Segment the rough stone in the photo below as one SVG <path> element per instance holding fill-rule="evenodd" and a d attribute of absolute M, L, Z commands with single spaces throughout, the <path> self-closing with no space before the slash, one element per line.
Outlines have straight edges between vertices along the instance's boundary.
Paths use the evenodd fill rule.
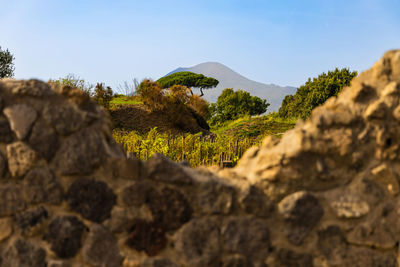
<path fill-rule="evenodd" d="M 24 175 L 33 165 L 36 159 L 36 153 L 27 145 L 20 141 L 7 145 L 7 149 L 8 167 L 10 171 L 12 176 L 16 176 L 20 177 Z"/>
<path fill-rule="evenodd" d="M 12 184 L 0 184 L 0 216 L 9 216 L 21 211 L 25 208 L 26 205 L 24 200 L 22 197 L 20 189 L 16 186 Z"/>
<path fill-rule="evenodd" d="M 149 178 L 159 181 L 168 183 L 179 184 L 192 184 L 193 182 L 191 176 L 187 173 L 182 165 L 176 164 L 164 156 L 160 154 L 156 154 L 146 162 L 146 167 Z"/>
<path fill-rule="evenodd" d="M 383 186 L 382 187 L 386 189 L 389 193 L 393 195 L 397 195 L 399 193 L 400 189 L 398 179 L 394 173 L 393 174 L 392 168 L 390 168 L 385 164 L 381 164 L 372 170 L 371 172 L 373 176 L 375 181 L 376 181 Z"/>
<path fill-rule="evenodd" d="M 190 205 L 183 194 L 177 190 L 166 187 L 161 190 L 155 194 L 150 197 L 148 205 L 152 213 L 155 222 L 157 222 L 164 230 L 168 231 L 177 229 L 182 225 L 190 220 L 192 215 L 192 209 Z"/>
<path fill-rule="evenodd" d="M 253 265 L 250 260 L 248 260 L 245 256 L 238 254 L 236 255 L 231 255 L 223 259 L 222 266 L 225 267 L 253 267 Z"/>
<path fill-rule="evenodd" d="M 201 219 L 193 219 L 182 227 L 174 236 L 176 250 L 188 266 L 219 266 L 220 256 L 221 253 L 220 246 L 221 239 L 220 234 L 220 229 L 215 220 L 207 218 L 203 218 Z"/>
<path fill-rule="evenodd" d="M 102 222 L 106 219 L 110 217 L 111 211 L 116 202 L 116 197 L 111 188 L 105 183 L 101 181 L 97 181 L 93 179 L 82 178 L 74 181 L 71 185 L 68 190 L 66 194 L 66 198 L 68 203 L 72 210 L 77 212 L 87 219 L 98 223 Z"/>
<path fill-rule="evenodd" d="M 310 192 L 301 191 L 292 194 L 286 197 L 278 204 L 279 212 L 284 219 L 287 224 L 287 237 L 289 241 L 295 245 L 300 245 L 304 239 L 317 224 L 320 220 L 324 213 L 323 209 L 319 203 L 318 199 L 315 198 Z"/>
<path fill-rule="evenodd" d="M 91 173 L 95 167 L 96 167 L 103 161 L 105 156 L 104 143 L 100 133 L 91 131 L 87 129 L 85 129 L 70 136 L 62 142 L 60 147 L 54 157 L 52 162 L 55 168 L 63 175 L 82 175 Z M 85 139 L 85 143 L 81 141 Z"/>
<path fill-rule="evenodd" d="M 287 249 L 280 249 L 278 252 L 278 260 L 280 264 L 279 266 L 288 267 L 313 267 L 313 256 L 310 254 L 301 253 L 297 253 L 291 250 Z"/>
<path fill-rule="evenodd" d="M 151 201 L 150 197 L 156 194 L 155 190 L 151 185 L 144 181 L 138 181 L 124 188 L 121 194 L 121 198 L 123 203 L 126 205 L 131 206 L 131 205 L 135 206 L 139 206 L 147 203 Z"/>
<path fill-rule="evenodd" d="M 347 248 L 345 236 L 343 232 L 340 227 L 335 225 L 331 225 L 324 229 L 318 231 L 318 239 L 317 248 L 327 260 L 330 265 L 335 266 L 341 263 L 346 256 L 346 252 Z"/>
<path fill-rule="evenodd" d="M 48 161 L 50 161 L 59 147 L 58 137 L 55 131 L 42 120 L 38 120 L 34 125 L 28 141 L 29 145 L 42 157 Z"/>
<path fill-rule="evenodd" d="M 13 231 L 12 224 L 12 220 L 9 218 L 4 218 L 0 219 L 0 242 L 1 242 L 6 239 L 11 235 Z"/>
<path fill-rule="evenodd" d="M 14 220 L 19 231 L 24 235 L 32 235 L 33 229 L 37 228 L 38 227 L 43 226 L 43 224 L 49 217 L 48 211 L 42 206 L 40 206 L 37 208 L 29 210 L 19 213 L 14 216 Z"/>
<path fill-rule="evenodd" d="M 145 261 L 140 264 L 140 267 L 179 267 L 179 265 L 178 265 L 172 261 L 166 258 L 147 258 Z"/>
<path fill-rule="evenodd" d="M 334 210 L 336 214 L 339 218 L 358 218 L 363 216 L 369 213 L 370 209 L 370 208 L 367 202 L 360 199 L 360 197 L 354 194 L 350 193 L 344 193 L 346 194 L 341 193 L 344 195 L 339 195 L 337 200 L 332 202 L 331 206 Z"/>
<path fill-rule="evenodd" d="M 198 201 L 197 206 L 206 214 L 229 214 L 231 211 L 234 204 L 235 190 L 232 186 L 229 186 L 217 181 L 211 181 L 209 182 L 203 183 L 200 185 L 201 189 L 198 197 Z"/>
<path fill-rule="evenodd" d="M 63 197 L 63 188 L 48 168 L 41 167 L 33 169 L 26 174 L 23 181 L 23 187 L 24 196 L 28 203 L 32 203 L 34 204 L 41 203 L 45 203 L 58 204 L 62 201 Z"/>
<path fill-rule="evenodd" d="M 61 217 L 57 217 L 51 221 L 45 234 L 44 239 L 50 244 L 51 250 L 55 252 L 57 256 L 63 259 L 66 258 L 71 258 L 75 256 L 82 247 L 82 238 L 83 234 L 87 229 L 85 225 L 76 217 L 72 216 L 65 216 Z"/>
<path fill-rule="evenodd" d="M 156 223 L 143 220 L 136 220 L 131 227 L 129 236 L 125 243 L 129 247 L 138 251 L 144 251 L 149 256 L 156 256 L 165 248 L 167 244 L 167 239 L 164 230 Z"/>
<path fill-rule="evenodd" d="M 43 117 L 48 123 L 54 127 L 59 134 L 64 135 L 68 135 L 72 133 L 77 131 L 83 127 L 85 120 L 85 114 L 70 104 L 62 104 L 58 105 L 48 105 L 44 108 L 43 113 Z"/>
<path fill-rule="evenodd" d="M 264 220 L 250 217 L 231 217 L 223 225 L 221 229 L 224 250 L 229 253 L 239 253 L 247 256 L 253 260 L 260 260 L 265 259 L 268 255 L 271 247 L 270 234 L 267 224 Z"/>
<path fill-rule="evenodd" d="M 7 165 L 6 159 L 4 157 L 0 152 L 0 177 L 1 179 L 4 175 L 6 171 Z"/>
<path fill-rule="evenodd" d="M 8 267 L 16 266 L 21 267 L 47 267 L 46 256 L 46 251 L 42 248 L 36 246 L 32 244 L 28 241 L 21 239 L 17 239 L 4 251 L 2 259 L 1 266 Z"/>
<path fill-rule="evenodd" d="M 398 242 L 398 238 L 395 237 L 400 236 L 400 223 L 398 219 L 399 213 L 398 208 L 399 206 L 392 203 L 384 203 L 378 207 L 376 212 L 367 218 L 364 222 L 359 224 L 347 235 L 347 239 L 349 243 L 377 248 L 382 249 L 390 249 L 395 247 Z"/>
<path fill-rule="evenodd" d="M 8 121 L 5 117 L 1 116 L 0 117 L 0 142 L 5 143 L 9 143 L 13 141 L 14 137 L 14 135 L 11 129 Z"/>
<path fill-rule="evenodd" d="M 112 210 L 110 218 L 103 222 L 103 225 L 107 227 L 111 232 L 115 233 L 119 233 L 128 231 L 132 225 L 133 220 L 134 221 L 138 218 L 142 218 L 140 210 L 133 207 L 122 207 L 115 205 Z M 146 218 L 149 219 L 153 219 L 149 216 L 151 218 Z"/>
<path fill-rule="evenodd" d="M 239 197 L 239 202 L 242 207 L 247 213 L 255 215 L 261 217 L 268 217 L 273 210 L 273 206 L 267 195 L 264 194 L 258 187 L 251 185 L 242 192 Z"/>
<path fill-rule="evenodd" d="M 95 224 L 91 226 L 89 234 L 82 249 L 83 259 L 88 263 L 94 266 L 98 266 L 117 267 L 121 265 L 123 259 L 120 254 L 115 238 L 107 229 L 100 225 Z"/>
<path fill-rule="evenodd" d="M 40 97 L 52 95 L 52 91 L 50 88 L 49 84 L 41 82 L 41 81 L 34 79 L 30 79 L 32 80 L 20 81 L 16 81 L 10 80 L 6 81 L 6 85 L 10 88 L 12 93 L 18 95 L 29 96 Z"/>
<path fill-rule="evenodd" d="M 37 113 L 36 110 L 29 106 L 22 104 L 18 104 L 5 108 L 3 112 L 8 119 L 10 123 L 11 128 L 15 133 L 18 139 L 22 140 L 26 137 L 30 130 L 32 125 L 35 121 L 37 117 Z"/>

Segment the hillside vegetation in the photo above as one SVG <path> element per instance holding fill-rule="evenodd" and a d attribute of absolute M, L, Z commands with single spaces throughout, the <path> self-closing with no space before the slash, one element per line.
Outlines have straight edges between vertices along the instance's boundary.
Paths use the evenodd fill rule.
<path fill-rule="evenodd" d="M 155 153 L 160 153 L 176 161 L 187 161 L 191 166 L 208 165 L 235 165 L 247 149 L 252 146 L 259 146 L 266 135 L 280 137 L 288 130 L 294 128 L 298 118 L 306 119 L 311 113 L 312 109 L 323 103 L 330 97 L 338 95 L 342 88 L 350 84 L 351 79 L 358 74 L 347 69 L 336 69 L 308 81 L 297 90 L 296 94 L 286 96 L 279 111 L 265 115 L 259 115 L 266 112 L 269 105 L 266 100 L 251 95 L 243 90 L 235 91 L 231 88 L 225 89 L 219 97 L 216 103 L 210 104 L 201 97 L 193 93 L 190 87 L 205 83 L 204 88 L 213 88 L 206 83 L 218 83 L 204 76 L 190 73 L 173 74 L 161 79 L 162 84 L 149 80 L 144 80 L 136 86 L 136 94 L 128 96 L 122 95 L 115 95 L 110 99 L 110 88 L 102 84 L 97 84 L 94 91 L 90 91 L 95 87 L 87 84 L 82 79 L 60 79 L 53 82 L 79 87 L 95 100 L 109 110 L 114 126 L 113 135 L 116 141 L 122 145 L 126 151 L 144 160 L 148 159 Z"/>

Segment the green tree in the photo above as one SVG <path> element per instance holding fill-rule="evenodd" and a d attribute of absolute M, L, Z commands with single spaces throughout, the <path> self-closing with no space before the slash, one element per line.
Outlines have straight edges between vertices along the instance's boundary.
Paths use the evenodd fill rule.
<path fill-rule="evenodd" d="M 0 47 L 0 78 L 13 77 L 14 73 L 14 62 L 13 64 L 14 57 L 9 51 L 8 49 L 4 50 L 1 49 L 1 45 Z"/>
<path fill-rule="evenodd" d="M 197 74 L 192 72 L 177 72 L 161 78 L 156 81 L 163 89 L 172 87 L 174 85 L 180 85 L 188 87 L 192 95 L 194 95 L 190 88 L 199 88 L 201 93 L 200 96 L 204 96 L 203 89 L 208 89 L 216 87 L 218 85 L 219 81 L 211 77 L 207 77 L 201 74 Z"/>
<path fill-rule="evenodd" d="M 313 109 L 318 106 L 323 104 L 329 97 L 336 96 L 344 87 L 349 86 L 352 79 L 357 76 L 357 72 L 344 68 L 340 70 L 337 67 L 335 70 L 320 74 L 317 78 L 309 78 L 306 83 L 298 88 L 295 95 L 289 95 L 285 97 L 279 110 L 279 115 L 282 117 L 296 117 L 305 119 L 310 116 Z"/>
<path fill-rule="evenodd" d="M 265 99 L 261 99 L 256 96 L 251 96 L 249 92 L 242 90 L 238 90 L 235 92 L 232 88 L 228 88 L 223 90 L 221 94 L 218 98 L 216 105 L 211 109 L 214 109 L 215 113 L 213 121 L 216 122 L 223 122 L 229 120 L 233 120 L 245 115 L 258 115 L 266 112 L 269 105 Z"/>

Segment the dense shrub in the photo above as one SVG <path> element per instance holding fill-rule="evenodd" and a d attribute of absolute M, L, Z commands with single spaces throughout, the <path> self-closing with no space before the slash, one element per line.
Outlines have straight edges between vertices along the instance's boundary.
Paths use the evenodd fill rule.
<path fill-rule="evenodd" d="M 335 70 L 320 74 L 317 78 L 309 78 L 306 83 L 298 88 L 295 95 L 289 95 L 285 97 L 279 110 L 279 115 L 283 117 L 291 117 L 306 118 L 310 116 L 312 109 L 324 103 L 330 96 L 337 96 L 344 86 L 350 86 L 350 82 L 357 74 L 356 70 L 352 72 L 346 68 L 339 70 L 337 67 Z"/>
<path fill-rule="evenodd" d="M 245 115 L 258 115 L 266 112 L 269 105 L 266 101 L 255 96 L 251 96 L 250 93 L 243 90 L 238 90 L 235 92 L 232 88 L 228 88 L 223 90 L 221 94 L 218 98 L 217 103 L 211 107 L 214 113 L 212 120 L 213 123 L 219 123 L 230 120 L 233 120 Z"/>
<path fill-rule="evenodd" d="M 144 105 L 148 107 L 151 111 L 162 110 L 165 106 L 165 100 L 163 94 L 162 88 L 155 82 L 151 80 L 147 79 L 144 79 L 139 85 L 136 92 L 142 101 Z"/>
<path fill-rule="evenodd" d="M 211 116 L 211 111 L 209 107 L 209 103 L 204 99 L 198 95 L 193 95 L 189 97 L 189 105 L 197 114 L 201 115 L 204 119 L 208 120 Z"/>

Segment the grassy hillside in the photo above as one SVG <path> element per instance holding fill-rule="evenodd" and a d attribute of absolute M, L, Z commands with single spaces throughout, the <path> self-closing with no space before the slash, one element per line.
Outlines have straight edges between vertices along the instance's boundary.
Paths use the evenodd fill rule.
<path fill-rule="evenodd" d="M 133 105 L 142 104 L 142 102 L 136 97 L 127 96 L 123 95 L 117 95 L 113 97 L 114 98 L 110 101 L 110 105 L 113 107 L 121 106 L 126 105 Z"/>

